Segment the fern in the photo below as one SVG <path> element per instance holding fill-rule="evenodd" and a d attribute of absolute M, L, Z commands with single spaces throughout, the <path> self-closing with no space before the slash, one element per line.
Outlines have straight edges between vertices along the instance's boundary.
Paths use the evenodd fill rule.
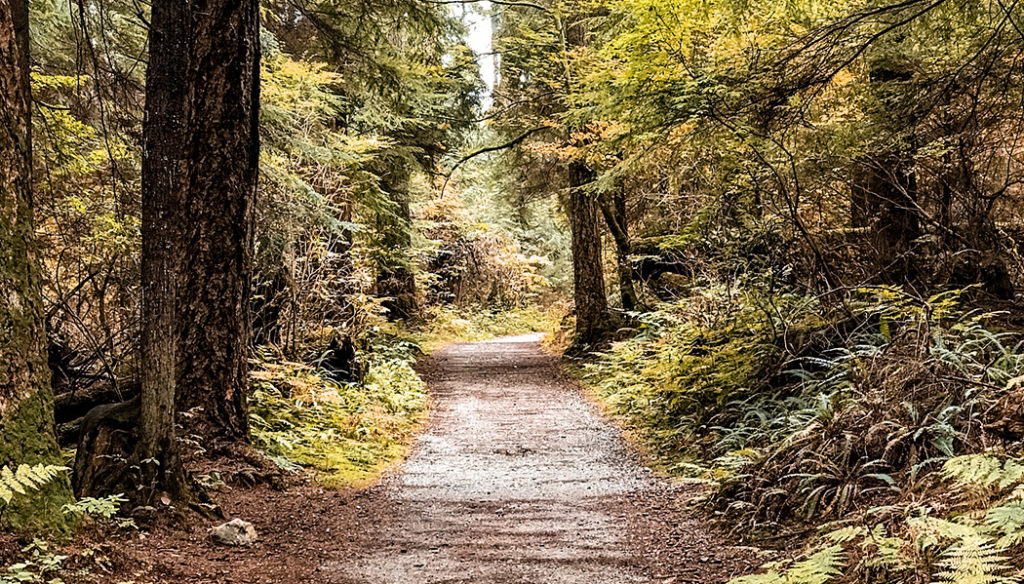
<path fill-rule="evenodd" d="M 14 498 L 19 495 L 26 495 L 38 491 L 45 485 L 60 476 L 69 469 L 63 466 L 39 464 L 35 465 L 20 465 L 13 472 L 7 464 L 0 469 L 0 498 L 4 506 L 9 505 Z"/>
<path fill-rule="evenodd" d="M 820 550 L 800 561 L 796 562 L 785 572 L 781 572 L 776 569 L 772 569 L 765 573 L 745 576 L 731 580 L 728 584 L 825 584 L 840 574 L 840 569 L 844 561 L 845 555 L 841 545 L 833 545 Z"/>
<path fill-rule="evenodd" d="M 938 566 L 945 569 L 937 573 L 938 582 L 946 584 L 1015 584 L 1017 579 L 1000 575 L 1012 569 L 1006 562 L 1010 559 L 1003 554 L 1004 550 L 997 545 L 990 537 L 978 534 L 974 534 L 962 539 L 947 550 Z"/>
<path fill-rule="evenodd" d="M 943 473 L 946 478 L 955 480 L 963 484 L 985 488 L 995 486 L 1000 489 L 1005 489 L 1024 481 L 1024 464 L 1012 459 L 1005 462 L 994 456 L 981 454 L 954 457 L 945 463 Z"/>
<path fill-rule="evenodd" d="M 990 528 L 1002 534 L 996 545 L 1002 548 L 1008 548 L 1021 543 L 1024 539 L 1024 502 L 1018 501 L 989 509 L 985 518 L 985 524 Z"/>

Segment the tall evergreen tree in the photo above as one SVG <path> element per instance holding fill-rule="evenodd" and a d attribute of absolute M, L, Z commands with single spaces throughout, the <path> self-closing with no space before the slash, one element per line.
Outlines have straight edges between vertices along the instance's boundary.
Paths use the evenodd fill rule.
<path fill-rule="evenodd" d="M 0 465 L 13 467 L 23 464 L 56 463 L 60 457 L 54 433 L 53 395 L 47 359 L 40 278 L 34 253 L 34 224 L 32 202 L 32 150 L 28 4 L 25 0 L 0 0 L 0 311 Z M 17 528 L 43 527 L 61 519 L 61 507 L 70 494 L 64 483 L 48 487 L 49 493 L 26 500 L 18 499 L 4 514 L 5 523 Z"/>
<path fill-rule="evenodd" d="M 571 245 L 573 260 L 574 301 L 576 316 L 576 323 L 574 343 L 579 346 L 592 345 L 598 342 L 607 331 L 609 315 L 602 263 L 600 221 L 597 198 L 585 188 L 594 180 L 594 174 L 583 159 L 574 158 L 569 161 L 568 173 L 569 189 L 569 221 L 571 229 Z M 585 19 L 578 16 L 567 20 L 565 35 L 567 46 L 578 49 L 586 46 L 588 33 Z M 566 78 L 567 92 L 572 91 L 572 81 L 567 70 Z M 569 134 L 573 135 L 573 128 L 569 128 Z"/>
<path fill-rule="evenodd" d="M 175 337 L 182 251 L 183 216 L 180 211 L 187 196 L 189 171 L 188 162 L 189 85 L 180 82 L 188 72 L 191 31 L 188 20 L 190 6 L 187 0 L 155 3 L 152 10 L 149 43 L 149 66 L 147 70 L 142 177 L 142 279 L 141 404 L 136 461 L 158 461 L 146 483 L 171 492 L 179 499 L 185 497 L 187 485 L 175 442 L 175 414 L 177 343 Z"/>
<path fill-rule="evenodd" d="M 251 333 L 251 310 L 253 225 L 259 156 L 259 8 L 257 0 L 196 0 L 191 9 L 192 35 L 191 68 L 184 80 L 193 88 L 188 120 L 191 137 L 188 199 L 183 207 L 186 230 L 183 241 L 184 261 L 179 301 L 178 407 L 191 431 L 209 437 L 238 441 L 247 439 L 248 424 L 245 406 Z"/>

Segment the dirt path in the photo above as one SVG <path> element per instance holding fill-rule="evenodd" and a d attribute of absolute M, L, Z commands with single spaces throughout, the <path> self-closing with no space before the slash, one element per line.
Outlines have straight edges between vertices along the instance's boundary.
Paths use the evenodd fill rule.
<path fill-rule="evenodd" d="M 656 584 L 719 583 L 764 563 L 748 551 L 730 547 L 684 505 L 693 493 L 686 487 L 672 486 L 650 474 L 622 440 L 618 429 L 602 415 L 575 384 L 561 375 L 557 360 L 541 351 L 534 335 L 481 343 L 453 345 L 424 362 L 424 374 L 434 402 L 430 421 L 407 460 L 376 485 L 366 490 L 329 491 L 305 482 L 280 491 L 263 484 L 247 488 L 236 486 L 217 494 L 227 515 L 253 521 L 261 537 L 249 548 L 224 548 L 210 542 L 204 523 L 185 530 L 156 529 L 143 538 L 131 537 L 117 544 L 119 561 L 101 581 L 191 584 Z"/>
<path fill-rule="evenodd" d="M 618 429 L 601 416 L 575 385 L 561 377 L 556 360 L 540 350 L 537 336 L 521 336 L 480 343 L 453 345 L 434 357 L 426 377 L 435 403 L 431 420 L 406 463 L 374 488 L 359 519 L 369 534 L 354 552 L 324 564 L 320 572 L 336 584 L 534 583 L 567 584 L 717 582 L 750 569 L 750 555 L 721 545 L 704 526 L 687 515 L 678 502 L 685 496 L 651 475 L 622 442 Z"/>

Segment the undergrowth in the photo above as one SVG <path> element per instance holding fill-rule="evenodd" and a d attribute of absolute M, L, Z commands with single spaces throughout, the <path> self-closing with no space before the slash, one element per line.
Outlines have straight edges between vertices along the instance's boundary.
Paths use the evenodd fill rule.
<path fill-rule="evenodd" d="M 803 557 L 739 582 L 1020 582 L 1023 556 L 1020 545 L 1024 535 L 1024 476 L 1018 476 L 1024 427 L 1024 348 L 1018 335 L 998 331 L 1000 315 L 964 311 L 959 290 L 920 299 L 890 287 L 855 290 L 838 299 L 708 288 L 639 316 L 635 335 L 614 344 L 584 368 L 584 379 L 603 402 L 635 431 L 662 469 L 671 474 L 702 477 L 716 485 L 705 503 L 745 538 L 803 532 L 807 525 L 822 530 Z"/>
<path fill-rule="evenodd" d="M 301 363 L 276 360 L 265 354 L 255 362 L 253 377 L 255 387 L 249 401 L 253 443 L 283 468 L 295 471 L 304 467 L 311 469 L 322 484 L 329 487 L 353 486 L 371 480 L 392 462 L 403 455 L 425 412 L 426 396 L 424 384 L 412 367 L 418 349 L 414 344 L 398 339 L 380 340 L 369 354 L 366 377 L 358 382 L 339 382 L 331 379 L 327 373 Z"/>
<path fill-rule="evenodd" d="M 939 584 L 1018 584 L 1024 581 L 1024 460 L 993 455 L 975 454 L 948 459 L 942 467 L 943 485 L 949 490 L 942 496 L 933 496 L 928 503 L 911 502 L 869 509 L 853 518 L 829 524 L 797 559 L 765 565 L 763 573 L 733 579 L 730 584 L 823 584 L 831 582 L 928 582 Z"/>
<path fill-rule="evenodd" d="M 557 303 L 545 306 L 528 305 L 516 308 L 458 308 L 446 306 L 437 306 L 431 308 L 427 319 L 417 332 L 413 333 L 413 338 L 429 353 L 449 343 L 456 342 L 472 342 L 483 341 L 505 336 L 535 332 L 552 333 L 558 330 L 567 310 L 565 306 Z"/>

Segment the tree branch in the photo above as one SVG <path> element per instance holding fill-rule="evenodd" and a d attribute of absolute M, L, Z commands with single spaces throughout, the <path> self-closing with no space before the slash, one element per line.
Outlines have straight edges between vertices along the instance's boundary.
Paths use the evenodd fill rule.
<path fill-rule="evenodd" d="M 453 4 L 470 4 L 488 1 L 492 4 L 513 7 L 523 7 L 536 9 L 545 12 L 549 12 L 549 9 L 539 4 L 523 1 L 501 0 L 419 0 L 427 3 L 444 5 Z"/>
<path fill-rule="evenodd" d="M 454 173 L 461 165 L 475 157 L 486 153 L 498 151 L 513 147 L 521 143 L 532 135 L 548 128 L 548 126 L 541 126 L 526 131 L 515 138 L 503 144 L 481 148 L 463 157 L 457 161 L 446 175 L 446 178 L 440 193 L 440 197 L 443 197 L 447 187 Z"/>

